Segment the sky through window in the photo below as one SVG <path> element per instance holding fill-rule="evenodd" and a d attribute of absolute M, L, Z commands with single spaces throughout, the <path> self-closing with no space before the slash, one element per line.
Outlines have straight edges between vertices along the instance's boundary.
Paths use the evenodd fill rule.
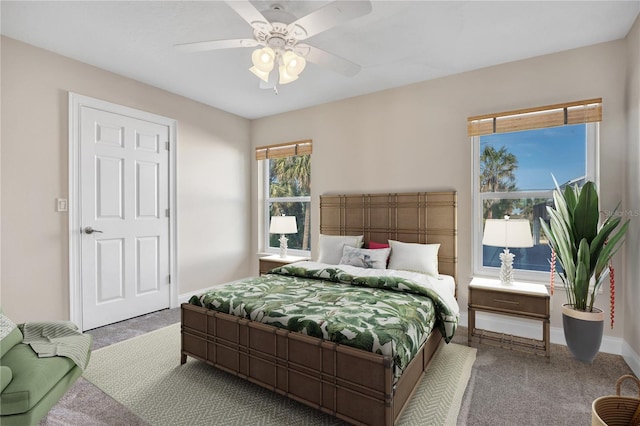
<path fill-rule="evenodd" d="M 586 126 L 582 124 L 564 126 L 507 133 L 499 133 L 480 136 L 480 151 L 484 150 L 486 146 L 491 146 L 497 150 L 505 146 L 508 152 L 516 156 L 518 163 L 518 167 L 515 172 L 517 190 L 554 190 L 553 174 L 560 185 L 578 178 L 584 177 L 586 173 Z"/>

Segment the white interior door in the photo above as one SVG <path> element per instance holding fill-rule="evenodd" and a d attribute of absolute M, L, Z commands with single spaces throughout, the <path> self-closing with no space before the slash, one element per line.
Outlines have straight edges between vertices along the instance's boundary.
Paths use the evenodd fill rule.
<path fill-rule="evenodd" d="M 81 263 L 80 268 L 82 311 L 82 328 L 86 330 L 170 307 L 169 244 L 170 227 L 169 220 L 169 126 L 121 114 L 81 105 L 79 111 L 79 139 L 80 253 Z"/>

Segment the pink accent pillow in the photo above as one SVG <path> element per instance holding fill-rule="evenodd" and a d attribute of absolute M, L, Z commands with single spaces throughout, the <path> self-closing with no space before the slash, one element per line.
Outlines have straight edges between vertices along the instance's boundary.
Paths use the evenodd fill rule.
<path fill-rule="evenodd" d="M 370 243 L 369 241 L 368 248 L 371 249 L 380 249 L 389 248 L 390 246 L 389 244 L 383 243 L 379 243 L 371 241 Z"/>

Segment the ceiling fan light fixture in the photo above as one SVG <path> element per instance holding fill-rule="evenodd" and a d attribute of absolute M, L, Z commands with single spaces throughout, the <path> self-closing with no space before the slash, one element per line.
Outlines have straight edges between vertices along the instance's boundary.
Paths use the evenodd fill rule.
<path fill-rule="evenodd" d="M 252 62 L 255 68 L 263 72 L 269 73 L 273 69 L 276 55 L 274 50 L 269 47 L 265 47 L 263 48 L 254 50 L 252 54 Z"/>
<path fill-rule="evenodd" d="M 366 15 L 372 11 L 371 0 L 366 0 L 347 2 L 333 1 L 301 17 L 297 17 L 286 11 L 282 5 L 274 4 L 269 10 L 261 12 L 248 0 L 225 0 L 228 5 L 247 23 L 253 28 L 253 39 L 238 39 L 216 40 L 180 44 L 175 46 L 184 51 L 193 52 L 241 47 L 256 47 L 251 56 L 252 62 L 251 72 L 262 80 L 260 88 L 275 88 L 278 80 L 282 85 L 296 80 L 305 68 L 307 60 L 311 62 L 347 76 L 353 76 L 359 72 L 360 66 L 333 54 L 300 42 L 350 20 Z M 275 72 L 271 73 L 277 64 Z"/>
<path fill-rule="evenodd" d="M 282 62 L 285 67 L 287 74 L 297 77 L 304 69 L 306 65 L 306 61 L 305 58 L 296 54 L 292 51 L 286 51 L 282 57 Z"/>
<path fill-rule="evenodd" d="M 265 82 L 269 83 L 269 71 L 263 71 L 254 66 L 249 69 L 249 71 L 250 71 L 259 78 Z"/>
<path fill-rule="evenodd" d="M 298 75 L 288 74 L 287 70 L 285 65 L 280 65 L 279 68 L 279 84 L 286 84 L 294 81 L 298 79 Z"/>

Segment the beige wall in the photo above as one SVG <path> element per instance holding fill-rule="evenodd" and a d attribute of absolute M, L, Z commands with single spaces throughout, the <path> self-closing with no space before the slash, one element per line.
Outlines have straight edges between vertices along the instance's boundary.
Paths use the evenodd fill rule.
<path fill-rule="evenodd" d="M 250 128 L 248 120 L 91 66 L 3 37 L 2 44 L 1 192 L 2 196 L 1 225 L 1 281 L 2 307 L 15 321 L 69 318 L 68 247 L 68 215 L 55 211 L 55 198 L 68 198 L 68 91 L 177 119 L 178 293 L 184 294 L 249 274 L 250 218 Z"/>
<path fill-rule="evenodd" d="M 626 39 L 484 69 L 256 120 L 252 122 L 158 89 L 7 38 L 2 37 L 1 100 L 2 121 L 0 153 L 1 220 L 0 304 L 14 319 L 69 318 L 67 214 L 55 212 L 55 198 L 68 197 L 67 92 L 71 91 L 177 119 L 178 125 L 178 233 L 179 293 L 184 294 L 253 273 L 257 268 L 259 203 L 251 203 L 258 195 L 258 170 L 250 146 L 311 138 L 315 141 L 312 162 L 312 236 L 318 238 L 318 195 L 326 193 L 457 189 L 459 201 L 459 303 L 466 310 L 467 285 L 471 277 L 471 146 L 466 134 L 467 116 L 602 96 L 605 112 L 601 129 L 601 184 L 603 206 L 611 206 L 624 197 L 627 210 L 640 207 L 638 192 L 638 54 L 639 22 Z M 621 255 L 616 260 L 619 281 L 617 327 L 604 333 L 616 337 L 624 337 L 638 354 L 640 350 L 639 318 L 635 308 L 640 302 L 640 287 L 626 288 L 639 274 L 638 224 L 635 220 L 625 249 L 629 271 L 621 267 Z M 559 327 L 562 291 L 554 300 L 553 326 Z M 608 291 L 597 300 L 606 309 Z"/>
<path fill-rule="evenodd" d="M 312 160 L 312 239 L 319 234 L 319 195 L 324 193 L 385 192 L 420 190 L 458 190 L 459 264 L 458 299 L 462 310 L 466 312 L 468 284 L 472 276 L 471 239 L 472 206 L 471 179 L 471 143 L 466 134 L 466 120 L 468 116 L 597 97 L 603 97 L 604 115 L 601 130 L 601 186 L 604 204 L 613 206 L 623 198 L 625 143 L 625 102 L 626 42 L 622 40 L 501 65 L 261 119 L 251 122 L 253 146 L 310 138 L 314 141 Z M 560 308 L 565 294 L 559 291 L 553 303 L 552 326 L 561 327 Z M 254 248 L 258 248 L 258 207 L 254 209 Z M 258 179 L 257 164 L 253 164 L 254 197 L 258 195 L 257 183 Z M 622 326 L 611 331 L 607 327 L 606 334 L 621 337 Z M 608 305 L 608 294 L 604 293 L 598 301 L 605 309 Z M 619 277 L 624 281 L 624 272 L 619 268 Z M 624 314 L 619 311 L 621 323 Z"/>
<path fill-rule="evenodd" d="M 640 231 L 640 74 L 640 17 L 638 17 L 626 39 L 627 43 L 627 58 L 628 62 L 627 75 L 627 117 L 628 121 L 627 168 L 627 199 L 626 208 L 630 215 L 631 222 L 626 243 L 627 264 L 626 284 L 628 291 L 626 297 L 619 299 L 618 305 L 624 304 L 624 339 L 638 357 L 640 353 L 640 292 Z M 640 374 L 637 369 L 635 374 Z"/>

